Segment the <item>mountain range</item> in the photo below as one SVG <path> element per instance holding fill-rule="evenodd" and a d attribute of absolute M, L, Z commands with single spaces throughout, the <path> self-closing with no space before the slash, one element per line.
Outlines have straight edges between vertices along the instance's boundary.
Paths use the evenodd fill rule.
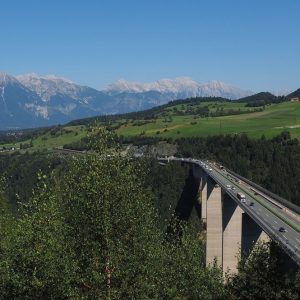
<path fill-rule="evenodd" d="M 224 83 L 220 81 L 211 81 L 207 83 L 200 83 L 188 77 L 180 77 L 173 79 L 162 79 L 154 82 L 148 83 L 131 82 L 123 80 L 119 80 L 109 85 L 104 90 L 99 90 L 89 87 L 79 85 L 67 79 L 54 76 L 55 75 L 42 76 L 32 73 L 14 77 L 5 73 L 0 73 L 0 130 L 45 126 L 55 124 L 64 123 L 74 119 L 106 114 L 114 114 L 142 110 L 166 103 L 173 100 L 193 97 L 210 96 L 222 97 L 232 99 L 236 99 L 248 96 L 254 94 L 250 91 L 246 91 Z"/>

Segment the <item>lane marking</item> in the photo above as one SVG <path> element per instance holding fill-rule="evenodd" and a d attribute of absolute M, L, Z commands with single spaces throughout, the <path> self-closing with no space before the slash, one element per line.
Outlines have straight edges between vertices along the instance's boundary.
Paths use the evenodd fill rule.
<path fill-rule="evenodd" d="M 274 220 L 275 223 L 278 224 L 278 222 Z"/>
<path fill-rule="evenodd" d="M 300 243 L 300 241 L 297 237 L 296 240 L 296 241 Z"/>
<path fill-rule="evenodd" d="M 286 236 L 285 235 L 281 235 L 287 240 L 288 240 Z"/>

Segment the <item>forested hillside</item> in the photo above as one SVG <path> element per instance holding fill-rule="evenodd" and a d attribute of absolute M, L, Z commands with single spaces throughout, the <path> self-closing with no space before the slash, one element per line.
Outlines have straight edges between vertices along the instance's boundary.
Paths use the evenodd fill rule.
<path fill-rule="evenodd" d="M 221 270 L 205 268 L 204 257 L 204 243 L 198 238 L 198 233 L 189 226 L 182 227 L 180 239 L 167 239 L 164 229 L 172 213 L 161 216 L 157 208 L 159 199 L 155 195 L 166 192 L 155 192 L 157 184 L 153 180 L 152 184 L 147 183 L 147 162 L 133 160 L 129 157 L 122 157 L 113 144 L 113 138 L 104 131 L 93 140 L 93 154 L 68 156 L 63 175 L 58 172 L 39 173 L 33 195 L 27 199 L 19 198 L 20 204 L 16 214 L 12 213 L 2 198 L 0 220 L 0 299 L 147 299 L 173 299 L 178 298 L 227 299 L 227 292 L 222 282 Z M 169 197 L 170 209 L 174 208 L 174 200 Z M 178 180 L 183 184 L 185 177 L 183 172 Z M 179 196 L 179 189 L 173 193 L 174 198 Z"/>
<path fill-rule="evenodd" d="M 186 138 L 177 140 L 179 152 L 179 155 L 186 157 L 195 157 L 212 159 L 220 162 L 230 169 L 251 180 L 261 185 L 267 189 L 289 200 L 300 206 L 300 148 L 298 139 L 291 139 L 289 132 L 283 132 L 282 134 L 269 140 L 263 137 L 257 140 L 251 139 L 246 135 L 236 136 L 223 135 L 204 138 Z"/>
<path fill-rule="evenodd" d="M 2 173 L 9 180 L 1 181 L 2 189 L 0 223 L 0 299 L 181 299 L 256 299 L 261 295 L 266 299 L 286 299 L 284 295 L 290 295 L 290 299 L 297 299 L 299 277 L 285 275 L 277 262 L 277 256 L 263 245 L 254 252 L 249 264 L 241 261 L 239 274 L 224 280 L 220 268 L 205 268 L 205 245 L 202 237 L 205 232 L 197 215 L 196 202 L 198 186 L 187 169 L 176 163 L 161 166 L 155 160 L 139 159 L 120 155 L 120 150 L 113 133 L 101 130 L 94 130 L 90 140 L 92 153 L 78 154 L 60 154 L 46 155 L 42 153 L 9 156 L 5 155 L 0 156 Z M 208 139 L 178 140 L 180 154 L 219 158 L 222 148 L 225 152 L 224 163 L 229 162 L 230 156 L 226 145 L 241 153 L 239 168 L 246 159 L 246 154 L 255 153 L 252 148 L 255 142 L 245 137 L 235 138 L 222 136 Z M 268 158 L 270 149 L 294 149 L 296 142 L 283 135 L 272 142 L 269 149 L 264 139 L 258 141 Z M 263 281 L 256 281 L 257 277 L 267 279 Z M 16 205 L 12 211 L 10 203 Z"/>

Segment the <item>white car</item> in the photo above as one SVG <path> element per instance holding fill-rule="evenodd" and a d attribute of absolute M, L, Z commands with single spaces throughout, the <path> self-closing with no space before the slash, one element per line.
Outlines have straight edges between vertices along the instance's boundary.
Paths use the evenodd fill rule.
<path fill-rule="evenodd" d="M 231 185 L 227 184 L 226 187 L 227 189 L 231 189 Z"/>

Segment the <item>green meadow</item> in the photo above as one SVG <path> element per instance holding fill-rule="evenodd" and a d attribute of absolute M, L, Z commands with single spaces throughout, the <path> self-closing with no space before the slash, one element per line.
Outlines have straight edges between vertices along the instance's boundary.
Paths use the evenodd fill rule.
<path fill-rule="evenodd" d="M 123 117 L 110 124 L 112 127 L 122 123 L 116 131 L 117 134 L 129 137 L 136 136 L 154 136 L 164 138 L 172 138 L 174 139 L 182 137 L 204 136 L 224 134 L 240 134 L 244 133 L 253 138 L 260 138 L 263 134 L 267 139 L 279 134 L 283 131 L 289 131 L 292 137 L 300 139 L 300 102 L 287 102 L 269 105 L 262 111 L 254 112 L 252 108 L 246 107 L 244 103 L 227 102 L 223 103 L 217 102 L 206 102 L 195 104 L 183 104 L 171 105 L 159 110 L 155 114 L 155 119 L 147 120 L 141 119 L 137 120 L 127 119 Z M 32 142 L 33 147 L 21 150 L 21 152 L 43 150 L 51 150 L 80 140 L 87 135 L 87 127 L 84 125 L 76 126 L 67 126 L 63 127 L 53 134 L 50 130 L 42 134 L 31 140 L 22 141 L 22 144 Z M 208 107 L 210 112 L 233 112 L 239 114 L 217 117 L 199 117 L 195 112 L 198 107 Z M 19 149 L 20 143 L 6 144 L 0 146 L 14 146 Z M 186 114 L 184 115 L 178 115 L 178 111 Z"/>
<path fill-rule="evenodd" d="M 165 122 L 165 118 L 158 118 L 155 122 L 139 126 L 133 126 L 133 123 L 126 124 L 117 130 L 118 135 L 131 136 L 141 135 L 150 136 L 156 136 L 177 138 L 180 137 L 205 136 L 223 134 L 236 134 L 245 133 L 251 137 L 255 138 L 259 138 L 264 134 L 268 139 L 288 129 L 293 137 L 300 139 L 300 102 L 285 102 L 283 103 L 266 106 L 265 110 L 260 112 L 253 112 L 244 114 L 216 117 L 211 117 L 201 118 L 194 115 L 176 116 L 172 115 L 172 122 Z M 244 103 L 225 103 L 226 109 L 233 109 L 240 108 L 241 112 L 246 109 Z"/>
<path fill-rule="evenodd" d="M 33 147 L 27 149 L 21 150 L 21 152 L 30 151 L 28 152 L 36 151 L 41 150 L 39 151 L 46 150 L 52 150 L 56 148 L 62 148 L 64 144 L 69 144 L 76 141 L 80 140 L 87 135 L 87 131 L 85 126 L 65 126 L 52 135 L 50 129 L 47 133 L 39 135 L 39 136 L 31 140 L 30 139 L 22 142 L 6 144 L 0 146 L 14 146 L 18 149 L 20 149 L 20 144 L 29 144 L 32 140 Z"/>

